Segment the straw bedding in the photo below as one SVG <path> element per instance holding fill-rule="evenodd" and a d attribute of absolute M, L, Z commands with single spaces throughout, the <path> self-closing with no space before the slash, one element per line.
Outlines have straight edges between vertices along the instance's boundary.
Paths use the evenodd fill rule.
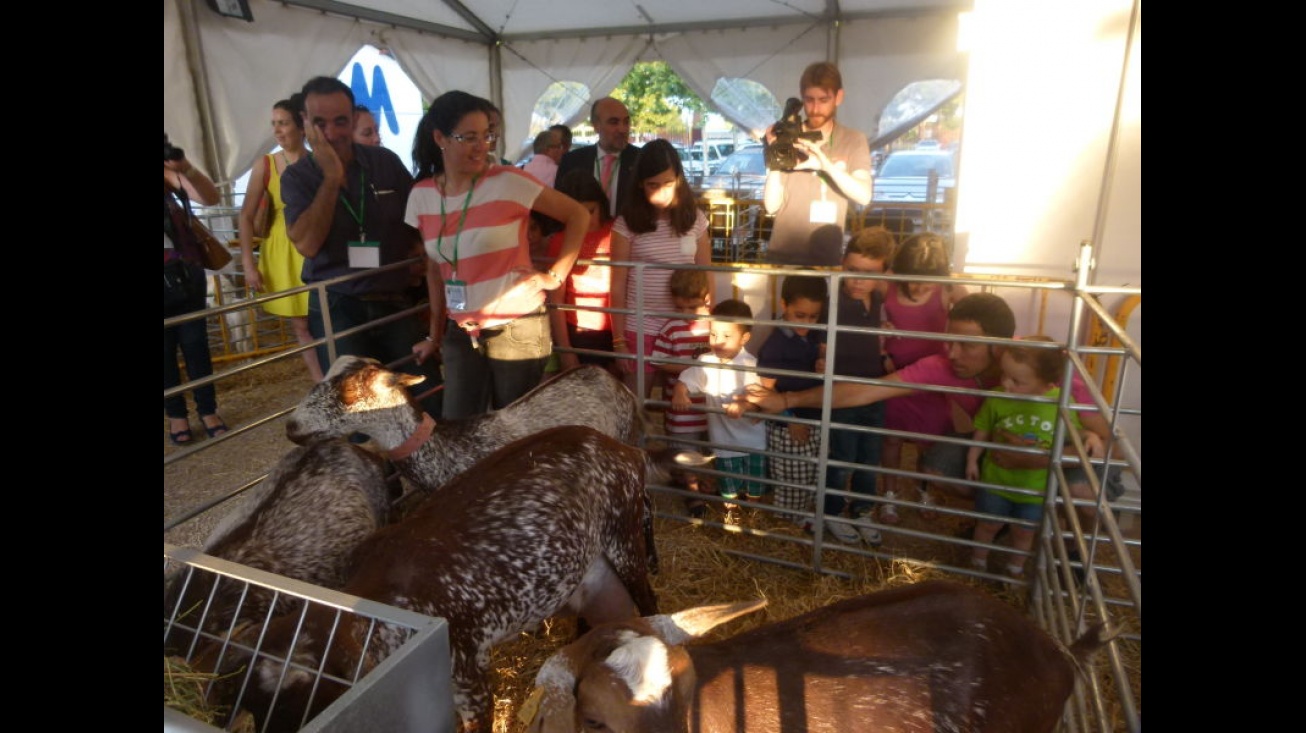
<path fill-rule="evenodd" d="M 1025 599 L 1020 589 L 948 574 L 933 567 L 930 560 L 961 564 L 956 545 L 890 534 L 881 550 L 895 559 L 867 557 L 827 549 L 822 558 L 824 565 L 849 577 L 836 577 L 731 555 L 742 551 L 800 565 L 810 565 L 812 547 L 779 539 L 805 537 L 795 525 L 773 519 L 766 511 L 744 509 L 742 526 L 772 533 L 766 539 L 711 526 L 699 526 L 661 516 L 654 520 L 662 571 L 652 579 L 661 610 L 669 612 L 700 605 L 765 598 L 769 606 L 716 629 L 708 638 L 732 635 L 753 626 L 790 617 L 844 598 L 929 578 L 946 578 L 981 586 L 998 597 L 1025 609 Z M 165 519 L 261 476 L 292 444 L 284 438 L 280 421 L 276 421 L 165 467 Z M 515 713 L 531 691 L 536 670 L 553 651 L 575 638 L 575 620 L 559 618 L 496 648 L 493 654 L 495 709 L 494 733 L 517 733 L 525 729 Z M 293 406 L 310 386 L 300 359 L 284 360 L 218 384 L 220 412 L 233 427 L 261 419 L 272 412 Z M 218 508 L 165 533 L 165 542 L 198 546 L 225 510 Z M 1119 644 L 1135 695 L 1141 700 L 1141 643 Z M 930 523 L 936 531 L 960 535 L 968 529 L 963 521 L 942 513 Z M 683 515 L 680 497 L 658 496 L 655 502 L 660 514 Z M 1103 695 L 1112 706 L 1113 686 L 1106 671 Z M 922 521 L 906 511 L 902 527 Z M 720 512 L 713 508 L 707 518 L 720 520 Z M 165 689 L 171 670 L 165 659 Z M 1104 653 L 1098 659 L 1101 671 L 1106 669 Z M 1125 596 L 1121 589 L 1111 589 L 1109 595 Z M 165 443 L 165 454 L 178 450 Z M 942 521 L 956 526 L 939 528 Z"/>

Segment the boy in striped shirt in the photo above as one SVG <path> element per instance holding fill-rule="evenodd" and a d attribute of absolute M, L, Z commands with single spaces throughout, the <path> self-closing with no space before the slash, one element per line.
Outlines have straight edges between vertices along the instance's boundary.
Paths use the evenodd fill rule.
<path fill-rule="evenodd" d="M 710 323 L 700 317 L 709 315 L 711 299 L 708 272 L 701 270 L 677 270 L 672 273 L 668 286 L 677 312 L 685 314 L 685 319 L 669 319 L 657 336 L 650 356 L 653 360 L 670 358 L 693 360 L 710 350 L 709 339 Z M 664 429 L 671 449 L 705 452 L 704 446 L 684 441 L 707 441 L 707 414 L 701 411 L 668 409 L 664 414 Z M 679 374 L 690 366 L 686 364 L 658 364 L 657 368 L 663 376 L 663 395 L 669 395 Z M 692 491 L 700 492 L 699 478 L 691 473 L 673 470 L 673 480 Z M 698 499 L 687 499 L 686 504 L 691 516 L 702 517 L 706 509 L 705 503 Z M 693 396 L 692 402 L 697 405 L 704 405 L 704 395 Z"/>

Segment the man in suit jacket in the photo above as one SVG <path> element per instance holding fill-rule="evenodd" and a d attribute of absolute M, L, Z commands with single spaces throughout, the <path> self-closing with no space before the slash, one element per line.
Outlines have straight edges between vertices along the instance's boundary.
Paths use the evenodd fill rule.
<path fill-rule="evenodd" d="M 591 122 L 599 137 L 598 144 L 574 149 L 564 155 L 559 165 L 556 180 L 560 180 L 571 170 L 579 169 L 591 173 L 600 183 L 604 183 L 605 156 L 609 154 L 618 156 L 612 163 L 606 190 L 610 201 L 610 212 L 615 219 L 633 183 L 635 162 L 639 149 L 629 144 L 630 115 L 626 105 L 610 96 L 594 101 L 591 107 Z"/>

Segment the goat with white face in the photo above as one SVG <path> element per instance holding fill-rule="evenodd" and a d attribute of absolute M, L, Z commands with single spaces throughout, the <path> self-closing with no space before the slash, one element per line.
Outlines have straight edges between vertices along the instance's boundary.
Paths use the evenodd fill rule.
<path fill-rule="evenodd" d="M 406 479 L 429 495 L 488 455 L 511 442 L 549 428 L 567 425 L 584 425 L 628 445 L 639 447 L 647 420 L 638 398 L 617 378 L 600 366 L 584 365 L 561 372 L 501 410 L 466 419 L 435 421 L 409 394 L 408 387 L 420 383 L 425 377 L 390 371 L 373 359 L 347 355 L 337 358 L 322 381 L 313 386 L 285 423 L 289 440 L 303 444 L 329 437 L 345 438 L 355 433 L 368 434 Z M 653 536 L 651 497 L 645 496 L 647 522 L 645 536 L 651 571 L 657 573 L 658 561 Z M 665 481 L 661 466 L 649 457 L 650 480 Z"/>
<path fill-rule="evenodd" d="M 356 432 L 370 436 L 406 479 L 428 491 L 434 491 L 487 455 L 513 441 L 546 429 L 563 425 L 585 425 L 628 445 L 639 446 L 645 420 L 638 399 L 616 378 L 600 367 L 587 365 L 564 371 L 500 410 L 471 418 L 435 421 L 409 394 L 407 388 L 423 381 L 424 377 L 390 371 L 373 359 L 346 355 L 338 358 L 322 381 L 313 386 L 291 415 L 285 426 L 288 439 L 301 445 L 328 437 L 345 438 Z"/>
<path fill-rule="evenodd" d="M 714 606 L 611 624 L 594 629 L 547 660 L 536 677 L 539 707 L 530 724 L 530 733 L 671 733 L 818 732 L 843 733 L 963 731 L 967 733 L 1051 733 L 1074 686 L 1076 667 L 1103 643 L 1097 626 L 1066 650 L 1013 607 L 967 586 L 941 581 L 929 581 L 848 599 L 782 622 L 768 624 L 717 642 L 684 644 L 720 624 L 766 605 L 764 601 Z"/>

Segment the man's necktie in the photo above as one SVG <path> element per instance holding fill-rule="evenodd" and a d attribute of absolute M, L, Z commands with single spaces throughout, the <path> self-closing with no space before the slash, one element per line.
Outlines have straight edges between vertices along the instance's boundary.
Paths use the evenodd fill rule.
<path fill-rule="evenodd" d="M 601 174 L 601 184 L 604 191 L 611 197 L 612 193 L 610 186 L 614 167 L 617 160 L 617 155 L 609 153 L 604 156 Z"/>

